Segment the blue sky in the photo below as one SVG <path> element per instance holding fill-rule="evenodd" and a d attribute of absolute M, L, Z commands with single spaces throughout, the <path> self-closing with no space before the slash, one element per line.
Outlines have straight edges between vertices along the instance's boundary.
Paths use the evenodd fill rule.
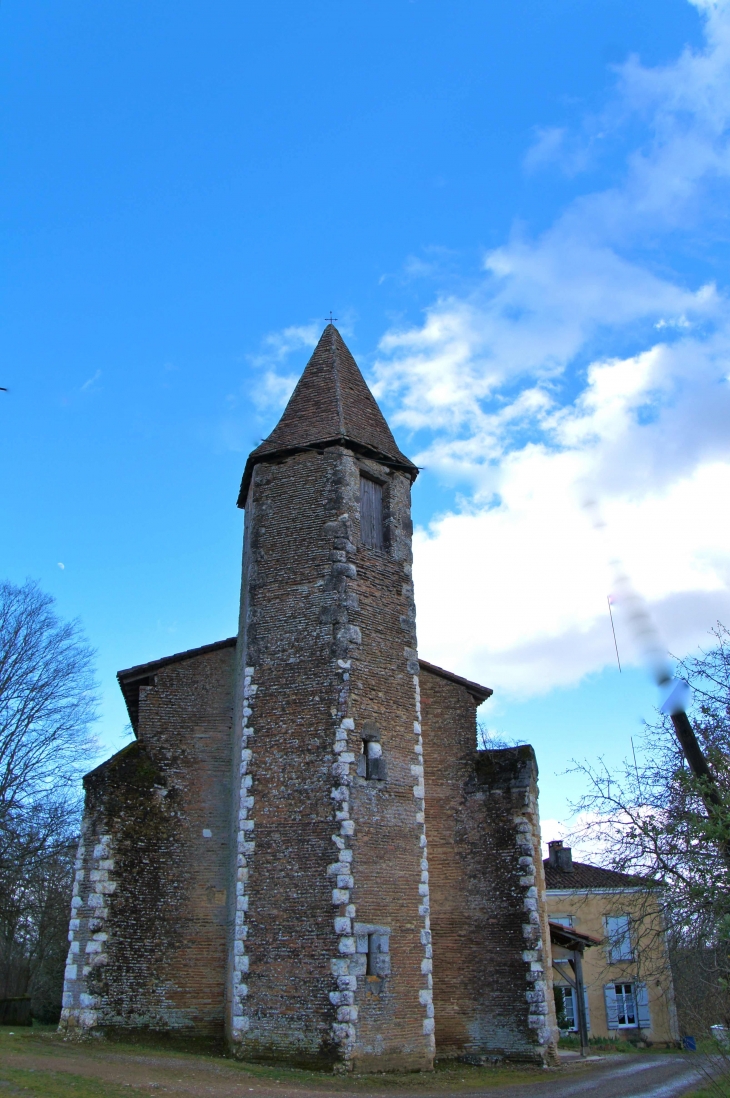
<path fill-rule="evenodd" d="M 541 768 L 545 827 L 554 834 L 579 786 L 560 776 L 574 756 L 620 760 L 657 701 L 629 627 L 628 603 L 617 596 L 616 625 L 625 671 L 618 675 L 605 596 L 631 588 L 645 600 L 667 645 L 678 654 L 695 649 L 717 618 L 730 619 L 727 493 L 730 483 L 727 287 L 730 90 L 730 6 L 705 0 L 440 3 L 412 0 L 325 3 L 47 2 L 7 0 L 0 9 L 0 66 L 2 273 L 0 356 L 2 467 L 0 573 L 17 582 L 31 575 L 56 596 L 63 615 L 80 617 L 97 652 L 105 705 L 100 730 L 105 751 L 124 743 L 126 717 L 114 678 L 117 669 L 229 635 L 235 631 L 242 519 L 234 504 L 246 454 L 271 428 L 331 308 L 405 449 L 424 469 L 414 493 L 420 646 L 424 656 L 495 687 L 483 717 L 498 734 L 534 742 Z"/>

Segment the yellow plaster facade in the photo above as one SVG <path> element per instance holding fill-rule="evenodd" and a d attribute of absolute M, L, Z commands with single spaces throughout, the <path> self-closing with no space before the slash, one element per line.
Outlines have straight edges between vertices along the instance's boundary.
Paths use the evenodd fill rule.
<path fill-rule="evenodd" d="M 588 874 L 568 870 L 559 874 L 565 881 L 564 887 L 553 888 L 557 874 L 547 859 L 545 864 L 548 878 L 546 904 L 549 919 L 601 940 L 601 944 L 585 950 L 583 957 L 583 974 L 588 1010 L 589 1035 L 595 1037 L 645 1041 L 652 1044 L 669 1045 L 679 1041 L 679 1034 L 670 967 L 656 894 L 644 887 L 624 887 L 577 887 Z M 555 987 L 569 989 L 573 970 L 567 962 L 571 953 L 553 945 L 553 978 Z M 569 1024 L 576 1015 L 571 1000 L 575 992 L 567 990 L 564 1017 Z M 575 870 L 585 869 L 599 875 L 605 871 L 576 863 Z M 559 991 L 555 1001 L 559 1009 L 561 995 Z M 573 887 L 570 879 L 577 878 Z"/>

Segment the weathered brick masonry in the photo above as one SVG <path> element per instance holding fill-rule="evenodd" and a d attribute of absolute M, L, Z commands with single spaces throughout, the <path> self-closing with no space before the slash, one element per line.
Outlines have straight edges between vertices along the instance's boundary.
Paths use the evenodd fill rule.
<path fill-rule="evenodd" d="M 77 864 L 61 1025 L 85 1029 L 101 1024 L 108 1028 L 188 1029 L 201 1036 L 223 1036 L 223 1004 L 226 955 L 226 894 L 229 878 L 229 817 L 234 640 L 119 674 L 139 739 L 85 777 L 86 807 Z"/>
<path fill-rule="evenodd" d="M 536 774 L 532 751 L 475 752 L 475 709 L 492 691 L 418 661 L 412 576 L 410 490 L 418 470 L 400 452 L 347 347 L 329 324 L 276 429 L 248 459 L 239 502 L 246 510 L 239 637 L 119 673 L 137 741 L 86 777 L 86 803 L 73 907 L 62 1025 L 70 1029 L 144 1028 L 226 1038 L 236 1056 L 283 1060 L 339 1069 L 415 1070 L 431 1068 L 435 1049 L 442 1055 L 548 1057 L 554 1024 L 548 1006 Z"/>
<path fill-rule="evenodd" d="M 552 1057 L 555 1031 L 549 936 L 544 914 L 544 884 L 537 806 L 537 766 L 530 746 L 494 751 L 476 751 L 476 707 L 483 699 L 476 684 L 459 683 L 443 674 L 429 673 L 421 676 L 431 879 L 432 926 L 434 958 L 434 1000 L 437 1022 L 437 1052 L 442 1056 L 482 1057 L 496 1054 L 521 1059 Z"/>

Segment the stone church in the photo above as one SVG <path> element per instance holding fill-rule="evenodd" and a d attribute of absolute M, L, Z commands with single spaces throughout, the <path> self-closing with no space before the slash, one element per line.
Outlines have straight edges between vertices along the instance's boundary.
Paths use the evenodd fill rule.
<path fill-rule="evenodd" d="M 476 750 L 476 710 L 493 691 L 418 658 L 412 568 L 410 494 L 419 469 L 402 453 L 337 328 L 328 324 L 274 431 L 248 456 L 238 501 L 246 516 L 238 635 L 122 671 L 118 675 L 136 740 L 85 777 L 85 806 L 72 905 L 61 1027 L 69 1031 L 151 1031 L 224 1042 L 241 1059 L 278 1060 L 338 1071 L 431 1070 L 435 1057 L 553 1059 L 555 1027 L 534 753 L 528 746 L 492 751 Z"/>

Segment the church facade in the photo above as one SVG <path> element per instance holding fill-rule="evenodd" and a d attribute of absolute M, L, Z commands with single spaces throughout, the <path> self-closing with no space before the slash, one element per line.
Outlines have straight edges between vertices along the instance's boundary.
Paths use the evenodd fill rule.
<path fill-rule="evenodd" d="M 247 460 L 239 500 L 246 516 L 238 636 L 118 673 L 136 740 L 84 778 L 86 801 L 76 870 L 61 1026 L 71 1032 L 151 1031 L 224 1040 L 244 1059 L 280 1060 L 334 1070 L 429 1070 L 435 1057 L 553 1059 L 556 1033 L 537 799 L 537 768 L 531 747 L 477 751 L 476 711 L 492 690 L 418 659 L 412 573 L 410 492 L 418 470 L 400 450 L 340 333 L 331 323 L 326 328 L 276 428 Z"/>

